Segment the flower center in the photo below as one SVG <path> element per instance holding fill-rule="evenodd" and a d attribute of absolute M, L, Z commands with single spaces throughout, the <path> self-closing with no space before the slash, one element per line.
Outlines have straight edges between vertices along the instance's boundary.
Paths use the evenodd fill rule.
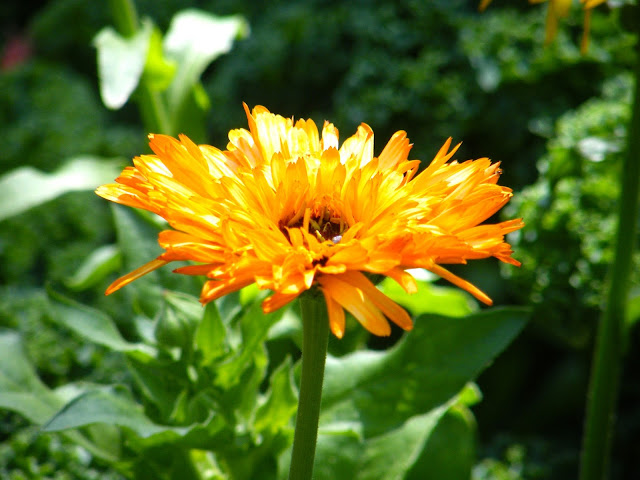
<path fill-rule="evenodd" d="M 305 208 L 300 211 L 290 220 L 285 225 L 290 228 L 302 228 L 313 234 L 322 242 L 329 240 L 336 244 L 340 242 L 344 233 L 346 232 L 349 226 L 342 218 L 339 214 L 329 207 L 320 205 L 313 208 Z M 286 236 L 286 229 L 281 226 L 281 229 Z"/>

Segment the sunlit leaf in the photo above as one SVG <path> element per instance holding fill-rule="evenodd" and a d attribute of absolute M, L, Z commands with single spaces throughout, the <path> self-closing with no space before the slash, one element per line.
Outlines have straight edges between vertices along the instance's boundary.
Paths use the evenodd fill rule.
<path fill-rule="evenodd" d="M 164 47 L 167 57 L 178 64 L 178 69 L 169 89 L 169 101 L 170 111 L 174 114 L 179 111 L 187 96 L 206 68 L 214 59 L 230 50 L 235 38 L 248 34 L 248 26 L 245 20 L 240 16 L 218 17 L 197 9 L 189 9 L 179 12 L 173 19 L 164 40 Z"/>
<path fill-rule="evenodd" d="M 147 58 L 147 54 L 153 28 L 150 21 L 144 21 L 136 34 L 129 38 L 123 37 L 110 27 L 103 28 L 96 36 L 94 40 L 94 45 L 97 49 L 98 74 L 100 82 L 100 91 L 103 102 L 108 108 L 115 109 L 121 108 L 127 101 L 136 88 L 142 75 Z"/>
<path fill-rule="evenodd" d="M 478 309 L 475 302 L 468 294 L 459 288 L 436 286 L 429 282 L 421 280 L 417 280 L 418 290 L 415 294 L 409 294 L 404 291 L 401 286 L 391 279 L 387 277 L 380 284 L 381 290 L 393 300 L 408 309 L 412 315 L 416 316 L 427 313 L 431 313 L 457 317 L 467 315 Z"/>
<path fill-rule="evenodd" d="M 107 159 L 90 156 L 81 156 L 69 160 L 61 167 L 52 173 L 45 173 L 31 167 L 21 167 L 8 172 L 0 177 L 0 220 L 10 217 L 51 200 L 65 193 L 73 191 L 93 190 L 99 185 L 112 181 L 121 171 L 121 161 L 117 159 Z"/>

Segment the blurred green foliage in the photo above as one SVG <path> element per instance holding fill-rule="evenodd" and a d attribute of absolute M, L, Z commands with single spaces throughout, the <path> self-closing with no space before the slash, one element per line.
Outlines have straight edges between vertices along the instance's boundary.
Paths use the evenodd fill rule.
<path fill-rule="evenodd" d="M 589 342 L 591 333 L 605 299 L 605 287 L 608 267 L 612 261 L 616 219 L 616 209 L 620 188 L 621 165 L 626 139 L 626 126 L 629 122 L 632 80 L 629 75 L 619 75 L 607 81 L 603 86 L 601 96 L 592 98 L 576 109 L 565 114 L 558 120 L 553 137 L 549 140 L 547 152 L 538 163 L 540 178 L 533 185 L 527 187 L 512 201 L 507 210 L 510 215 L 518 214 L 526 218 L 527 224 L 511 241 L 524 265 L 519 269 L 504 269 L 514 293 L 521 295 L 521 300 L 535 305 L 537 322 L 550 334 L 574 347 L 583 348 Z M 637 269 L 632 271 L 632 284 L 640 286 L 640 276 Z M 640 253 L 636 252 L 635 263 L 640 259 Z"/>

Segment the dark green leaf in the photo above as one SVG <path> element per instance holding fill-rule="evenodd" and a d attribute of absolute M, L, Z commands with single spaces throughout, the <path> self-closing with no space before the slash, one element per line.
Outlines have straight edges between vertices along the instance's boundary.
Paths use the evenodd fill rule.
<path fill-rule="evenodd" d="M 459 405 L 450 408 L 440 420 L 424 446 L 424 450 L 405 478 L 409 480 L 462 480 L 471 478 L 471 470 L 475 462 L 475 434 L 476 424 L 472 413 L 465 406 Z"/>
<path fill-rule="evenodd" d="M 529 315 L 527 309 L 503 308 L 486 311 L 460 318 L 453 318 L 436 315 L 424 315 L 417 318 L 414 327 L 395 348 L 387 352 L 362 351 L 337 359 L 331 357 L 327 359 L 323 398 L 323 411 L 321 415 L 325 422 L 344 421 L 362 421 L 365 437 L 381 434 L 400 425 L 410 417 L 427 412 L 448 400 L 457 393 L 497 356 L 523 328 Z"/>

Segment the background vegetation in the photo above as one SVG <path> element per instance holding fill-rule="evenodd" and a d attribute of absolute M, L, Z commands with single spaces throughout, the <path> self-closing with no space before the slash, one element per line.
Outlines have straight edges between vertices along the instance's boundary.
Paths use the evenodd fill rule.
<path fill-rule="evenodd" d="M 377 152 L 395 130 L 405 129 L 414 144 L 411 157 L 429 161 L 448 136 L 463 142 L 458 159 L 487 156 L 502 162 L 503 182 L 517 192 L 505 216 L 523 216 L 527 227 L 509 239 L 523 267 L 499 269 L 495 261 L 477 262 L 458 270 L 502 305 L 531 305 L 535 312 L 526 330 L 477 380 L 484 398 L 473 407 L 478 426 L 475 478 L 518 479 L 564 479 L 576 476 L 594 331 L 603 301 L 607 269 L 611 261 L 620 168 L 630 110 L 634 38 L 622 28 L 619 12 L 605 7 L 593 13 L 590 51 L 584 56 L 579 53 L 582 18 L 577 8 L 564 23 L 554 44 L 543 47 L 545 9 L 518 2 L 494 2 L 488 12 L 477 14 L 475 2 L 462 0 L 404 1 L 219 1 L 138 0 L 136 6 L 165 32 L 174 13 L 191 5 L 219 15 L 243 14 L 252 31 L 207 69 L 201 81 L 211 103 L 202 142 L 225 146 L 227 131 L 246 124 L 242 103 L 260 104 L 283 115 L 333 121 L 345 137 L 363 120 L 374 128 Z M 42 3 L 6 2 L 0 6 L 0 27 L 4 49 L 0 79 L 0 175 L 28 165 L 48 174 L 79 155 L 112 158 L 119 165 L 148 148 L 138 112 L 131 103 L 116 112 L 105 109 L 99 97 L 93 37 L 111 21 L 106 2 L 56 0 Z M 22 213 L 0 217 L 0 327 L 21 332 L 27 354 L 42 379 L 51 389 L 75 380 L 131 384 L 121 356 L 61 329 L 52 314 L 46 287 L 112 315 L 124 335 L 135 335 L 124 305 L 101 294 L 114 275 L 92 279 L 77 271 L 89 254 L 117 239 L 109 204 L 88 191 L 71 192 Z M 0 478 L 121 478 L 85 451 L 58 434 L 41 434 L 17 413 L 0 418 Z M 640 278 L 637 249 L 627 326 L 629 331 L 615 436 L 612 479 L 630 479 L 640 475 L 640 387 L 636 373 L 640 368 Z M 385 349 L 388 344 L 375 339 L 358 338 L 373 348 Z M 354 347 L 332 341 L 331 350 L 337 355 Z M 282 357 L 296 351 L 291 345 L 271 349 Z M 159 249 L 151 243 L 146 257 L 151 258 Z"/>

